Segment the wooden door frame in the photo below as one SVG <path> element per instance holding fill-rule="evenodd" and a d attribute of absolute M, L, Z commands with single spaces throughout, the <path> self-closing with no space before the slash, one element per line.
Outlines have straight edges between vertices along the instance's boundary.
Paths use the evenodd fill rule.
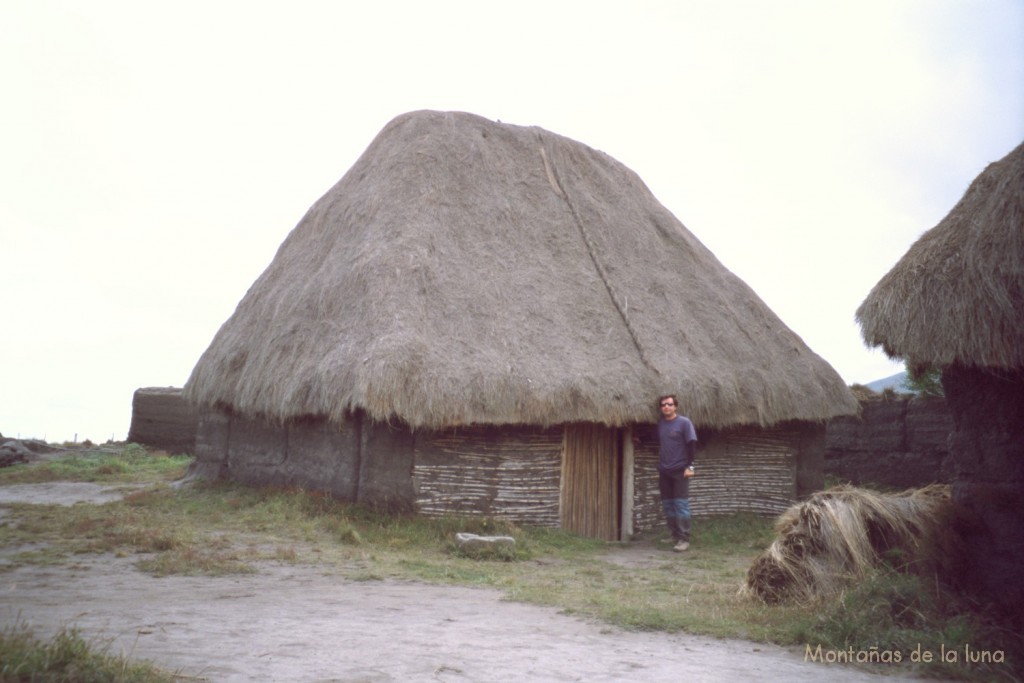
<path fill-rule="evenodd" d="M 628 540 L 634 535 L 634 521 L 633 517 L 634 507 L 635 481 L 635 454 L 633 438 L 633 429 L 631 425 L 627 425 L 619 430 L 621 435 L 620 458 L 621 467 L 620 486 L 620 508 L 619 541 Z"/>

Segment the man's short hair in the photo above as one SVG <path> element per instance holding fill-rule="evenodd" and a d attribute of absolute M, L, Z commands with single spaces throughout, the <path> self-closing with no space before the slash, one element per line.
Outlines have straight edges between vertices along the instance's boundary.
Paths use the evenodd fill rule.
<path fill-rule="evenodd" d="M 666 399 L 671 398 L 674 405 L 678 406 L 678 402 L 674 394 L 664 395 L 658 398 L 659 409 L 661 403 Z"/>

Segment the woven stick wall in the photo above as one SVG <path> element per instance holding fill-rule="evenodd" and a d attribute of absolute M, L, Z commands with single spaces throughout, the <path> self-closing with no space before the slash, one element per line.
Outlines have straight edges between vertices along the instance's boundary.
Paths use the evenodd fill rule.
<path fill-rule="evenodd" d="M 537 526 L 557 527 L 559 523 L 558 501 L 562 428 L 517 427 L 511 426 L 503 428 L 474 426 L 422 434 L 416 439 L 414 472 L 417 494 L 416 507 L 421 514 L 432 516 L 458 514 L 491 516 Z"/>
<path fill-rule="evenodd" d="M 697 474 L 690 486 L 691 509 L 695 517 L 751 512 L 762 515 L 777 515 L 796 501 L 796 471 L 800 440 L 800 431 L 781 427 L 768 428 L 743 427 L 721 431 L 700 430 L 698 434 L 701 442 L 696 459 Z M 652 428 L 646 430 L 642 427 L 637 430 L 642 440 L 635 452 L 636 472 L 634 501 L 634 522 L 636 531 L 659 529 L 664 525 L 658 488 L 658 444 Z"/>

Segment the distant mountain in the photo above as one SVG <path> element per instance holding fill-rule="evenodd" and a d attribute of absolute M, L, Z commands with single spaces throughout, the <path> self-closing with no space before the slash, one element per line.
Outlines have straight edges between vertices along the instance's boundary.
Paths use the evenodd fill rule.
<path fill-rule="evenodd" d="M 915 392 L 904 386 L 904 382 L 906 378 L 906 371 L 894 375 L 865 384 L 867 388 L 879 393 L 887 389 L 891 389 L 899 393 L 904 393 L 911 394 Z"/>

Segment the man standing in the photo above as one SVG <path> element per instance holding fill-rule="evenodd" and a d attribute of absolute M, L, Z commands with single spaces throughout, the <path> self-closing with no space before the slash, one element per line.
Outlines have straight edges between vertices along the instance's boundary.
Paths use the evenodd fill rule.
<path fill-rule="evenodd" d="M 674 550 L 680 552 L 688 550 L 691 530 L 691 516 L 689 504 L 689 482 L 694 473 L 693 464 L 697 443 L 696 431 L 690 419 L 677 414 L 678 404 L 674 395 L 666 395 L 659 398 L 660 419 L 658 425 L 659 453 L 659 489 L 665 518 L 674 542 Z"/>

